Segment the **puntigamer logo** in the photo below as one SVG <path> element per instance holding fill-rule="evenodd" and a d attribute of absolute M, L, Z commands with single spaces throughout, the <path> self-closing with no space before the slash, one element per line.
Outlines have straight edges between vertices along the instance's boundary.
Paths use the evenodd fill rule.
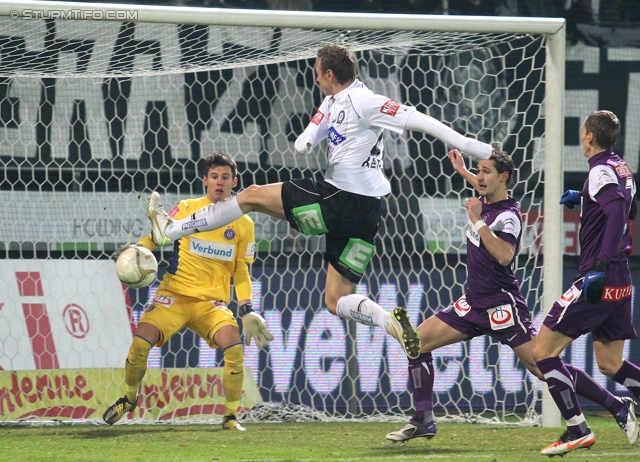
<path fill-rule="evenodd" d="M 196 220 L 185 223 L 182 225 L 182 229 L 185 230 L 201 227 L 207 225 L 207 220 L 205 219 L 199 219 L 201 220 Z"/>
<path fill-rule="evenodd" d="M 235 245 L 226 244 L 215 242 L 201 240 L 199 239 L 191 238 L 190 249 L 191 253 L 207 258 L 222 260 L 227 261 L 232 261 L 234 257 L 234 253 Z"/>

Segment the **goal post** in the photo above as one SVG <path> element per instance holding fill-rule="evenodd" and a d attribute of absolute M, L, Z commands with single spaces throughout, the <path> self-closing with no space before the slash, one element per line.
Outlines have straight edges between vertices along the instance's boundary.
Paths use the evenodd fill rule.
<path fill-rule="evenodd" d="M 160 190 L 165 206 L 203 193 L 198 171 L 198 160 L 214 150 L 226 151 L 238 161 L 242 186 L 321 174 L 327 163 L 321 147 L 307 157 L 295 156 L 293 142 L 322 100 L 312 72 L 316 51 L 327 42 L 348 44 L 358 55 L 360 77 L 373 91 L 417 107 L 466 135 L 506 147 L 517 162 L 516 197 L 522 201 L 524 237 L 518 263 L 518 276 L 537 323 L 562 292 L 562 210 L 558 202 L 563 185 L 565 19 L 299 12 L 28 1 L 0 3 L 0 201 L 16 205 L 15 220 L 0 224 L 0 251 L 9 256 L 0 265 L 0 281 L 11 289 L 0 300 L 0 316 L 11 328 L 0 331 L 0 422 L 36 416 L 99 420 L 99 408 L 122 393 L 122 368 L 135 322 L 155 290 L 124 290 L 119 288 L 110 252 L 148 232 L 143 202 L 153 189 Z M 397 415 L 411 407 L 405 356 L 382 331 L 345 322 L 327 313 L 321 294 L 324 285 L 323 238 L 296 235 L 283 222 L 253 213 L 259 254 L 252 268 L 254 301 L 276 338 L 268 350 L 244 349 L 248 370 L 243 407 L 245 412 L 261 401 L 301 404 L 330 418 Z M 385 199 L 376 256 L 357 290 L 387 308 L 406 306 L 415 324 L 456 299 L 465 288 L 464 199 L 473 193 L 448 165 L 444 143 L 418 133 L 386 134 L 385 170 L 394 192 Z M 453 419 L 521 422 L 557 426 L 560 418 L 552 401 L 543 397 L 540 419 L 540 384 L 501 346 L 482 338 L 436 352 L 436 413 Z M 140 412 L 133 421 L 217 418 L 220 355 L 184 331 L 161 349 L 153 348 Z M 157 253 L 162 268 L 172 253 L 167 249 Z M 33 397 L 37 405 L 25 409 L 25 396 Z"/>

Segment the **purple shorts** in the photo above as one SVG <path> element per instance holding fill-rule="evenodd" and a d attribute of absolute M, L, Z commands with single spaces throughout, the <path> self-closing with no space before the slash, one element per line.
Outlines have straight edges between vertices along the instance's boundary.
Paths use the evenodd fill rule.
<path fill-rule="evenodd" d="M 472 338 L 485 334 L 513 349 L 531 340 L 532 336 L 536 336 L 537 332 L 532 324 L 528 307 L 521 303 L 515 301 L 511 304 L 507 304 L 487 309 L 475 309 L 468 304 L 464 295 L 460 299 L 445 309 L 438 311 L 435 315 L 446 324 L 460 332 Z"/>
<path fill-rule="evenodd" d="M 623 340 L 639 338 L 632 321 L 632 285 L 630 272 L 626 262 L 611 264 L 606 279 L 602 300 L 597 303 L 593 304 L 585 300 L 582 295 L 583 277 L 576 278 L 570 288 L 556 301 L 546 317 L 543 324 L 552 330 L 557 331 L 575 339 L 587 333 L 592 333 L 593 339 Z"/>

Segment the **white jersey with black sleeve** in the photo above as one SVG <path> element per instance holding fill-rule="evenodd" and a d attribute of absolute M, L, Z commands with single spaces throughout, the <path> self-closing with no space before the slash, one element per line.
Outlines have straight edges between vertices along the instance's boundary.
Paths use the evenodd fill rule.
<path fill-rule="evenodd" d="M 402 134 L 408 118 L 417 109 L 399 103 L 384 96 L 373 93 L 360 80 L 355 80 L 351 85 L 335 95 L 326 97 L 305 131 L 314 141 L 314 146 L 324 139 L 328 139 L 328 166 L 324 177 L 327 182 L 343 190 L 366 196 L 381 197 L 391 192 L 389 181 L 384 175 L 384 154 L 383 131 L 387 129 Z"/>

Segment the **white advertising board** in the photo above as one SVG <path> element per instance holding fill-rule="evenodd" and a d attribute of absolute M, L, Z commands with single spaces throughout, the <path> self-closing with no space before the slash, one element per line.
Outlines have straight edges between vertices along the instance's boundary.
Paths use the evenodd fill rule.
<path fill-rule="evenodd" d="M 123 367 L 132 338 L 132 327 L 125 292 L 122 285 L 115 275 L 115 262 L 108 260 L 101 261 L 59 260 L 0 260 L 0 368 L 6 370 L 54 369 L 63 368 L 98 368 Z"/>

